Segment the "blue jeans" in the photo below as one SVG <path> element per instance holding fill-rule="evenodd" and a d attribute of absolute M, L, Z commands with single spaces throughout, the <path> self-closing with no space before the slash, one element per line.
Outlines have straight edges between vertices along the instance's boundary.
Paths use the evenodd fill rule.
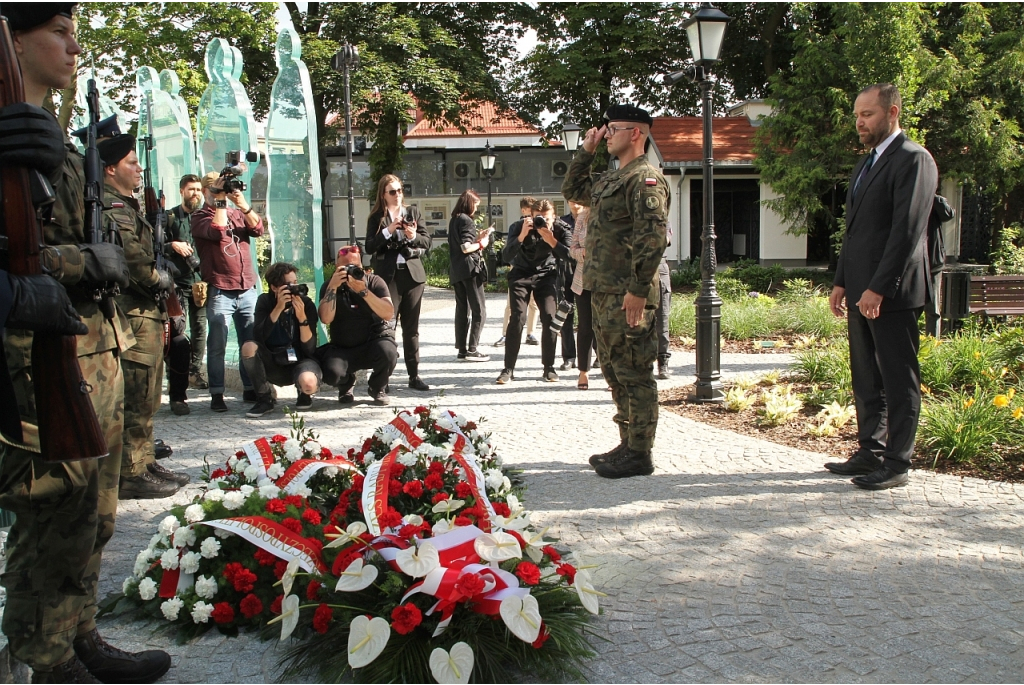
<path fill-rule="evenodd" d="M 248 290 L 223 290 L 210 286 L 206 308 L 209 328 L 207 343 L 208 380 L 211 394 L 224 394 L 225 355 L 229 317 L 233 319 L 240 351 L 243 344 L 253 338 L 254 317 L 255 307 L 258 296 L 255 287 Z M 243 386 L 247 390 L 251 389 L 252 385 L 244 366 L 239 363 L 239 371 Z"/>

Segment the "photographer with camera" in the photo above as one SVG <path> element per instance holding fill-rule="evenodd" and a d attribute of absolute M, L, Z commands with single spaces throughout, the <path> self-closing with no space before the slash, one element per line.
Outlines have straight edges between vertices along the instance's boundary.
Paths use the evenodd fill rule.
<path fill-rule="evenodd" d="M 386 390 L 390 377 L 397 363 L 398 354 L 393 331 L 389 323 L 395 315 L 387 284 L 380 277 L 364 271 L 361 265 L 362 253 L 358 244 L 339 248 L 335 272 L 320 290 L 319 319 L 328 327 L 330 342 L 318 349 L 324 382 L 339 388 L 339 402 L 346 404 L 354 402 L 353 388 L 356 381 L 355 372 L 364 369 L 372 370 L 368 383 L 368 393 L 377 405 L 386 405 L 390 403 Z"/>
<path fill-rule="evenodd" d="M 199 254 L 202 279 L 208 284 L 207 316 L 209 325 L 207 344 L 207 359 L 212 411 L 227 412 L 224 400 L 225 374 L 224 360 L 229 316 L 233 320 L 240 348 L 252 339 L 257 291 L 258 276 L 253 267 L 251 240 L 264 234 L 264 226 L 260 217 L 248 204 L 243 194 L 244 186 L 237 178 L 244 167 L 237 163 L 237 154 L 228 153 L 229 166 L 220 173 L 209 172 L 201 180 L 206 205 L 193 213 L 191 221 L 192 236 Z M 240 366 L 239 370 L 244 390 L 243 401 L 256 402 L 256 395 L 244 366 Z M 238 208 L 228 207 L 229 201 Z"/>
<path fill-rule="evenodd" d="M 512 313 L 506 335 L 504 367 L 496 382 L 503 385 L 513 380 L 520 347 L 521 335 L 529 299 L 532 293 L 538 304 L 542 325 L 541 338 L 542 348 L 543 380 L 556 383 L 558 377 L 554 369 L 555 351 L 558 332 L 552 325 L 557 305 L 558 260 L 570 260 L 569 249 L 572 231 L 562 221 L 555 218 L 554 207 L 550 201 L 544 200 L 534 205 L 532 218 L 524 220 L 519 229 L 511 229 L 503 251 L 503 258 L 512 265 L 508 275 L 509 295 Z"/>
<path fill-rule="evenodd" d="M 401 322 L 405 362 L 409 378 L 409 388 L 420 391 L 428 391 L 429 387 L 419 376 L 419 323 L 421 304 L 427 275 L 420 259 L 430 249 L 432 240 L 427 231 L 418 208 L 404 206 L 402 182 L 397 176 L 389 174 L 382 177 L 378 183 L 377 198 L 368 220 L 366 247 L 371 256 L 374 272 L 387 283 L 396 314 L 392 326 L 397 332 L 397 323 Z"/>
<path fill-rule="evenodd" d="M 273 410 L 275 405 L 271 384 L 279 386 L 294 384 L 298 390 L 297 411 L 312 408 L 312 397 L 318 389 L 323 374 L 316 358 L 316 336 L 317 316 L 316 305 L 308 297 L 308 287 L 304 284 L 298 284 L 297 269 L 293 264 L 279 262 L 270 266 L 265 275 L 270 291 L 259 296 L 256 303 L 253 339 L 241 346 L 241 361 L 257 393 L 257 402 L 245 415 L 250 418 L 257 418 Z"/>
<path fill-rule="evenodd" d="M 165 254 L 181 273 L 175 279 L 179 294 L 179 299 L 187 312 L 191 350 L 188 373 L 190 386 L 205 391 L 209 386 L 201 371 L 201 367 L 206 347 L 207 326 L 206 309 L 207 287 L 201 278 L 199 256 L 192 236 L 191 217 L 204 203 L 201 179 L 193 174 L 186 174 L 179 181 L 181 203 L 167 212 L 167 239 L 165 245 Z M 172 397 L 172 411 L 174 406 Z"/>

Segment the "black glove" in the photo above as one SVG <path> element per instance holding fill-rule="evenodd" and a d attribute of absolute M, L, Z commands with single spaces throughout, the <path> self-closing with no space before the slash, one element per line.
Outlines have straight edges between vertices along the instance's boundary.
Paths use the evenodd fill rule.
<path fill-rule="evenodd" d="M 159 278 L 158 282 L 153 287 L 153 292 L 164 293 L 174 292 L 175 284 L 173 277 L 168 271 L 158 269 L 156 272 Z"/>
<path fill-rule="evenodd" d="M 401 256 L 408 261 L 411 259 L 420 258 L 425 251 L 423 248 L 416 248 L 405 245 L 400 249 Z"/>
<path fill-rule="evenodd" d="M 42 333 L 53 333 L 65 335 L 84 335 L 88 333 L 88 327 L 82 322 L 72 304 L 63 286 L 51 277 L 46 275 L 20 276 L 8 275 L 10 281 L 12 294 L 12 306 L 5 325 L 10 328 L 27 329 Z"/>
<path fill-rule="evenodd" d="M 91 243 L 78 246 L 84 257 L 84 267 L 83 280 L 96 285 L 108 283 L 115 283 L 124 288 L 130 284 L 130 274 L 123 250 L 120 246 L 112 243 Z"/>
<path fill-rule="evenodd" d="M 56 119 L 42 108 L 23 102 L 12 104 L 0 109 L 0 167 L 21 166 L 37 170 L 54 183 L 59 180 L 66 153 L 64 135 Z"/>

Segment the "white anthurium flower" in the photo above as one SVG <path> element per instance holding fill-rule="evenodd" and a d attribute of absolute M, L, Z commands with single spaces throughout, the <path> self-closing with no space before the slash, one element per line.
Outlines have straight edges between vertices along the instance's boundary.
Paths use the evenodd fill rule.
<path fill-rule="evenodd" d="M 389 640 L 391 631 L 390 625 L 384 618 L 378 617 L 370 619 L 363 615 L 359 615 L 351 622 L 348 643 L 348 663 L 353 669 L 365 667 L 374 661 L 385 648 Z"/>
<path fill-rule="evenodd" d="M 476 538 L 474 548 L 478 556 L 489 562 L 499 562 L 522 557 L 522 551 L 518 542 L 515 537 L 507 533 L 497 531 L 490 533 L 486 533 Z"/>
<path fill-rule="evenodd" d="M 339 547 L 358 540 L 360 536 L 368 530 L 366 525 L 362 522 L 357 521 L 349 524 L 346 530 L 339 533 L 327 533 L 324 537 L 333 538 L 331 542 L 325 545 L 325 549 Z"/>
<path fill-rule="evenodd" d="M 282 602 L 280 615 L 268 621 L 268 626 L 281 621 L 282 627 L 280 640 L 283 641 L 289 637 L 297 626 L 299 617 L 299 609 L 300 601 L 299 596 L 288 594 Z"/>
<path fill-rule="evenodd" d="M 433 513 L 442 514 L 450 514 L 458 510 L 465 504 L 465 500 L 451 499 L 443 500 L 433 505 L 432 510 Z"/>
<path fill-rule="evenodd" d="M 498 469 L 490 469 L 485 472 L 485 483 L 488 489 L 497 490 L 502 486 L 503 473 Z"/>
<path fill-rule="evenodd" d="M 295 578 L 299 568 L 299 563 L 298 559 L 293 557 L 288 563 L 286 569 L 281 578 L 275 585 L 281 584 L 284 593 L 286 595 L 290 594 Z"/>
<path fill-rule="evenodd" d="M 452 528 L 452 524 L 446 519 L 441 519 L 432 526 L 432 533 L 433 537 L 436 537 L 450 531 Z"/>
<path fill-rule="evenodd" d="M 548 529 L 547 527 L 538 533 L 533 533 L 527 532 L 523 537 L 527 544 L 526 553 L 533 562 L 539 564 L 543 557 L 543 553 L 541 548 L 547 544 L 543 539 Z"/>
<path fill-rule="evenodd" d="M 144 601 L 148 601 L 154 598 L 157 593 L 157 583 L 151 578 L 148 577 L 141 580 L 138 587 L 140 598 Z"/>
<path fill-rule="evenodd" d="M 184 602 L 179 597 L 175 596 L 165 601 L 161 604 L 161 611 L 165 618 L 170 621 L 176 620 L 182 607 L 184 606 Z"/>
<path fill-rule="evenodd" d="M 199 504 L 192 504 L 185 509 L 184 514 L 185 518 L 188 523 L 195 523 L 201 521 L 205 518 L 205 513 L 202 506 Z"/>
<path fill-rule="evenodd" d="M 342 572 L 335 589 L 336 592 L 354 592 L 363 590 L 374 582 L 378 575 L 378 570 L 376 566 L 372 565 L 364 565 L 363 558 L 357 558 Z"/>
<path fill-rule="evenodd" d="M 468 684 L 474 664 L 474 654 L 471 647 L 466 643 L 461 641 L 454 644 L 449 652 L 440 647 L 433 650 L 429 659 L 431 673 L 437 682 L 443 684 Z"/>
<path fill-rule="evenodd" d="M 161 522 L 158 527 L 159 534 L 165 537 L 169 537 L 180 527 L 180 523 L 176 517 L 171 515 L 164 518 Z"/>
<path fill-rule="evenodd" d="M 509 494 L 506 498 L 506 503 L 510 510 L 510 516 L 514 517 L 522 514 L 525 510 L 521 504 L 517 496 L 513 494 Z"/>
<path fill-rule="evenodd" d="M 593 585 L 589 572 L 585 570 L 577 570 L 573 582 L 573 587 L 575 588 L 584 607 L 593 614 L 597 615 L 599 612 L 599 597 L 607 597 L 605 593 L 596 590 Z"/>
<path fill-rule="evenodd" d="M 500 616 L 510 631 L 517 637 L 527 643 L 532 643 L 538 639 L 542 621 L 537 600 L 531 595 L 520 597 L 512 595 L 503 599 L 499 607 Z"/>
<path fill-rule="evenodd" d="M 419 526 L 423 524 L 423 519 L 420 515 L 412 514 L 411 515 L 407 515 L 402 519 L 406 525 L 412 525 Z"/>
<path fill-rule="evenodd" d="M 414 578 L 425 576 L 440 565 L 439 553 L 431 542 L 423 542 L 417 546 L 411 546 L 407 549 L 398 551 L 395 558 L 396 563 L 402 572 Z"/>
<path fill-rule="evenodd" d="M 522 531 L 530 525 L 530 513 L 517 516 L 511 516 L 507 518 L 499 516 L 497 518 L 499 527 L 517 531 Z"/>

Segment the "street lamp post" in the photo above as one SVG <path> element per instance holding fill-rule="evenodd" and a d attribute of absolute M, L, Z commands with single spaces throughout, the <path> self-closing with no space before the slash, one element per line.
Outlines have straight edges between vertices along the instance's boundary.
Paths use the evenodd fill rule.
<path fill-rule="evenodd" d="M 571 121 L 563 125 L 561 137 L 566 149 L 571 155 L 577 151 L 582 130 L 580 126 Z"/>
<path fill-rule="evenodd" d="M 495 169 L 496 157 L 493 152 L 488 140 L 484 152 L 480 155 L 481 167 L 486 175 L 488 184 L 487 203 L 487 215 L 485 228 L 491 225 L 492 217 L 492 179 Z"/>
<path fill-rule="evenodd" d="M 717 261 L 715 245 L 713 175 L 713 142 L 710 68 L 718 61 L 729 17 L 709 3 L 702 3 L 701 8 L 684 22 L 683 27 L 686 31 L 695 65 L 692 69 L 666 76 L 665 81 L 671 85 L 684 78 L 699 84 L 702 100 L 703 134 L 703 220 L 701 263 L 701 290 L 695 301 L 696 317 L 696 357 L 697 375 L 693 400 L 702 403 L 717 403 L 723 401 L 724 393 L 721 381 L 721 299 L 716 291 L 715 276 Z"/>
<path fill-rule="evenodd" d="M 349 214 L 349 245 L 356 244 L 355 234 L 354 187 L 353 174 L 353 161 L 354 143 L 352 134 L 351 115 L 350 72 L 359 67 L 359 56 L 357 47 L 346 42 L 334 56 L 332 60 L 332 67 L 343 74 L 345 117 L 345 124 L 348 204 Z"/>

